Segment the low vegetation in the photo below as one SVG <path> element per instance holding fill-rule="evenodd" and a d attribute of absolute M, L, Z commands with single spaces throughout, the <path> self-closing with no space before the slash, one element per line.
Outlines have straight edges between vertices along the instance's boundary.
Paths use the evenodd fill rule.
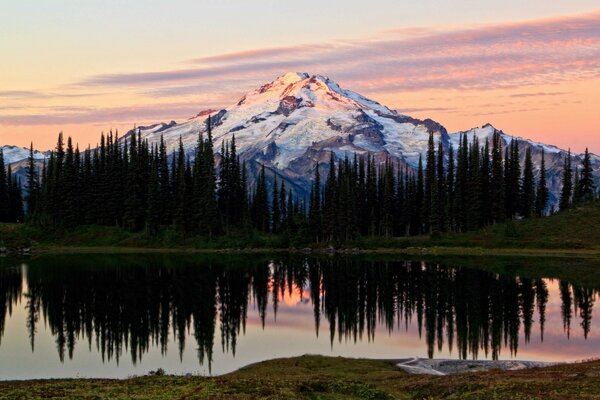
<path fill-rule="evenodd" d="M 562 399 L 567 398 L 590 399 L 600 397 L 600 361 L 596 361 L 517 371 L 492 371 L 480 373 L 470 373 L 439 377 L 420 375 L 410 375 L 398 369 L 391 362 L 324 357 L 320 356 L 303 356 L 294 358 L 272 360 L 253 365 L 227 375 L 215 377 L 151 375 L 120 380 L 96 379 L 74 379 L 0 382 L 0 398 L 5 399 L 185 399 L 428 399 L 454 398 L 469 399 Z"/>
<path fill-rule="evenodd" d="M 490 249 L 501 249 L 508 254 L 512 252 L 523 254 L 526 250 L 547 249 L 561 250 L 583 254 L 600 250 L 600 202 L 592 202 L 543 218 L 534 218 L 490 226 L 474 232 L 447 234 L 434 238 L 427 236 L 403 237 L 397 238 L 365 237 L 335 246 L 340 248 L 383 251 L 392 249 L 429 248 L 440 254 L 478 254 L 477 248 Z M 232 234 L 209 239 L 201 236 L 184 237 L 171 230 L 167 230 L 158 235 L 149 236 L 143 232 L 132 233 L 120 228 L 90 225 L 54 232 L 50 237 L 43 229 L 27 225 L 0 223 L 0 247 L 16 248 L 23 247 L 33 247 L 42 250 L 70 247 L 100 248 L 191 249 L 203 250 L 218 249 L 288 249 L 292 247 L 300 249 L 307 247 L 318 248 L 328 248 L 330 243 L 315 244 L 296 238 L 258 232 Z"/>

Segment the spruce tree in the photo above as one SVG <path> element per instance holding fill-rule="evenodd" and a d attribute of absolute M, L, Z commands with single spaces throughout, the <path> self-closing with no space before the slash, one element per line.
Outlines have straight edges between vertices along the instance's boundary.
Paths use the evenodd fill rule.
<path fill-rule="evenodd" d="M 523 175 L 523 179 L 521 201 L 521 214 L 523 217 L 528 218 L 533 214 L 535 203 L 535 188 L 531 147 L 528 147 L 526 151 L 525 161 Z M 538 210 L 536 206 L 534 210 Z M 542 158 L 544 157 L 542 153 Z"/>
<path fill-rule="evenodd" d="M 540 217 L 544 215 L 546 208 L 549 196 L 549 192 L 547 187 L 546 178 L 545 155 L 544 151 L 542 151 L 541 163 L 540 168 L 540 175 L 535 201 L 535 209 L 536 215 Z"/>
<path fill-rule="evenodd" d="M 479 229 L 482 218 L 481 201 L 481 164 L 478 137 L 474 134 L 469 153 L 469 164 L 468 173 L 469 175 L 467 219 L 467 228 L 471 230 Z"/>
<path fill-rule="evenodd" d="M 437 186 L 437 206 L 439 217 L 438 229 L 445 232 L 447 223 L 447 216 L 446 201 L 448 188 L 446 186 L 446 177 L 444 165 L 445 164 L 444 157 L 444 150 L 441 138 L 438 142 L 437 161 L 437 170 L 436 174 Z M 402 176 L 399 172 L 398 177 Z"/>
<path fill-rule="evenodd" d="M 593 177 L 593 172 L 591 162 L 591 157 L 587 147 L 582 160 L 582 164 L 581 175 L 580 173 L 578 184 L 576 188 L 578 201 L 581 202 L 585 202 L 593 200 L 595 195 L 595 185 Z"/>
<path fill-rule="evenodd" d="M 313 240 L 318 242 L 321 236 L 321 201 L 322 203 L 321 194 L 321 184 L 320 179 L 319 164 L 316 162 L 314 180 L 311 188 L 309 208 L 309 228 Z M 288 212 L 292 212 L 292 211 L 288 206 Z"/>
<path fill-rule="evenodd" d="M 216 197 L 216 184 L 213 147 L 212 130 L 212 123 L 210 115 L 207 120 L 207 138 L 204 145 L 204 157 L 203 178 L 205 185 L 200 206 L 203 211 L 203 220 L 201 225 L 210 238 L 211 236 L 219 232 L 218 223 Z"/>
<path fill-rule="evenodd" d="M 456 229 L 455 187 L 455 182 L 454 178 L 455 174 L 454 151 L 452 144 L 450 144 L 448 151 L 448 162 L 446 180 L 445 184 L 446 188 L 446 205 L 445 203 L 447 218 L 447 224 L 448 230 L 453 231 Z"/>
<path fill-rule="evenodd" d="M 428 146 L 426 156 L 425 183 L 424 194 L 424 204 L 422 218 L 425 225 L 425 229 L 428 233 L 432 232 L 430 217 L 434 206 L 434 200 L 436 204 L 438 199 L 434 199 L 434 191 L 437 197 L 436 167 L 435 146 L 433 133 L 429 133 Z M 436 210 L 435 223 L 439 223 L 439 215 Z"/>
<path fill-rule="evenodd" d="M 562 179 L 563 186 L 562 186 L 560 199 L 559 204 L 559 210 L 563 211 L 569 208 L 571 203 L 573 188 L 573 183 L 571 161 L 571 153 L 569 148 L 567 155 L 564 160 L 564 165 Z"/>
<path fill-rule="evenodd" d="M 493 223 L 502 222 L 505 218 L 505 204 L 504 200 L 505 196 L 504 180 L 502 156 L 502 139 L 500 134 L 495 130 L 493 137 L 492 146 L 492 162 L 491 181 L 490 179 L 492 197 L 491 195 L 492 205 L 491 203 Z"/>
<path fill-rule="evenodd" d="M 3 149 L 0 147 L 0 222 L 8 222 L 10 209 L 9 206 L 9 183 L 7 179 L 7 174 L 4 159 Z"/>
<path fill-rule="evenodd" d="M 270 220 L 267 189 L 266 182 L 265 166 L 262 163 L 260 172 L 257 180 L 256 189 L 252 205 L 254 227 L 258 230 L 264 232 L 269 232 Z"/>
<path fill-rule="evenodd" d="M 39 195 L 39 180 L 34 158 L 33 143 L 31 142 L 29 151 L 27 171 L 27 195 L 26 199 L 27 203 L 27 212 L 29 217 L 33 216 L 36 210 L 37 199 Z"/>
<path fill-rule="evenodd" d="M 281 219 L 280 206 L 281 206 L 279 198 L 279 188 L 276 175 L 274 175 L 273 180 L 271 202 L 271 233 L 278 233 L 280 229 Z"/>
<path fill-rule="evenodd" d="M 160 181 L 159 166 L 160 159 L 158 154 L 159 150 L 155 147 L 151 154 L 151 159 L 149 175 L 148 190 L 148 206 L 146 214 L 146 220 L 145 224 L 147 233 L 151 235 L 156 235 L 159 231 L 161 220 L 161 214 L 160 210 L 161 204 Z"/>

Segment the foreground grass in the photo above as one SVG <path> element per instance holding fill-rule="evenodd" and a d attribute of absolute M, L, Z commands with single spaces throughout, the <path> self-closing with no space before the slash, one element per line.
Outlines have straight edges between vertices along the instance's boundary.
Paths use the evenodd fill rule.
<path fill-rule="evenodd" d="M 273 360 L 253 365 L 230 374 L 218 377 L 151 376 L 119 380 L 95 379 L 49 380 L 0 382 L 0 399 L 225 399 L 436 399 L 440 398 L 457 399 L 563 399 L 567 398 L 590 399 L 600 398 L 600 361 L 596 361 L 520 371 L 495 371 L 438 377 L 409 375 L 386 361 L 358 360 L 317 356 L 304 356 L 295 358 Z"/>

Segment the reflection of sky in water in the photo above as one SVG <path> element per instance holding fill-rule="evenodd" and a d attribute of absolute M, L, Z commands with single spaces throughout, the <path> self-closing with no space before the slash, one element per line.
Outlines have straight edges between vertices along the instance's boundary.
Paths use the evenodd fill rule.
<path fill-rule="evenodd" d="M 394 326 L 394 330 L 390 333 L 378 316 L 374 340 L 369 340 L 366 329 L 362 339 L 339 337 L 336 329 L 334 341 L 330 342 L 330 324 L 324 313 L 321 313 L 318 337 L 316 333 L 314 311 L 308 286 L 304 288 L 302 300 L 297 287 L 289 296 L 287 286 L 282 297 L 280 292 L 276 317 L 273 308 L 271 283 L 264 330 L 253 295 L 248 306 L 248 316 L 245 333 L 241 332 L 237 340 L 235 357 L 230 350 L 222 351 L 219 316 L 215 325 L 212 374 L 225 373 L 254 362 L 273 358 L 312 354 L 353 357 L 382 358 L 427 357 L 427 346 L 424 328 L 422 339 L 418 336 L 417 319 L 414 314 L 407 327 L 404 320 Z M 200 365 L 198 361 L 197 344 L 192 332 L 186 335 L 185 348 L 180 359 L 177 339 L 170 333 L 167 353 L 163 356 L 154 342 L 142 356 L 141 362 L 134 366 L 128 349 L 124 348 L 118 363 L 113 359 L 102 362 L 101 354 L 96 350 L 95 336 L 89 346 L 87 338 L 82 335 L 78 336 L 72 360 L 66 356 L 64 363 L 60 362 L 56 345 L 56 338 L 51 333 L 46 320 L 40 315 L 35 341 L 35 351 L 32 351 L 26 328 L 27 324 L 26 296 L 22 295 L 19 302 L 13 305 L 12 314 L 6 317 L 4 334 L 0 343 L 0 379 L 19 379 L 41 377 L 121 377 L 144 374 L 151 370 L 161 367 L 169 373 L 208 373 L 208 364 Z M 587 359 L 599 355 L 600 337 L 593 324 L 587 340 L 584 340 L 580 316 L 573 313 L 569 340 L 563 328 L 558 280 L 545 280 L 549 294 L 546 309 L 546 318 L 543 343 L 540 338 L 539 313 L 535 309 L 530 342 L 525 342 L 522 322 L 519 331 L 518 359 L 556 361 Z M 436 343 L 434 357 L 439 358 L 459 358 L 455 343 L 451 353 L 448 346 L 445 341 L 441 352 Z M 511 359 L 510 350 L 503 346 L 500 355 L 500 359 Z M 483 350 L 479 350 L 478 359 L 486 358 Z M 28 292 L 24 277 L 23 284 L 23 293 Z"/>

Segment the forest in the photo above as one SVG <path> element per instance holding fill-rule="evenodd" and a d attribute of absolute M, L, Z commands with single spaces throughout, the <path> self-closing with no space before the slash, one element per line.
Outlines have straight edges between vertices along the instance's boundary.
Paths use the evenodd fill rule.
<path fill-rule="evenodd" d="M 379 163 L 369 154 L 338 159 L 331 153 L 329 164 L 314 164 L 314 176 L 309 199 L 298 196 L 282 181 L 259 164 L 257 176 L 251 178 L 247 162 L 241 162 L 236 150 L 235 135 L 215 155 L 209 117 L 206 138 L 200 133 L 193 156 L 187 156 L 180 138 L 178 151 L 169 156 L 164 141 L 151 145 L 134 132 L 121 139 L 111 133 L 101 135 L 99 146 L 81 151 L 69 137 L 65 145 L 63 135 L 59 134 L 56 147 L 41 169 L 35 163 L 31 144 L 26 182 L 21 182 L 5 164 L 0 150 L 0 222 L 23 222 L 50 230 L 68 229 L 83 225 L 116 226 L 132 232 L 146 232 L 150 237 L 168 229 L 182 236 L 246 235 L 255 232 L 281 235 L 291 239 L 316 243 L 338 243 L 369 236 L 392 237 L 414 235 L 438 236 L 444 232 L 463 232 L 514 219 L 542 217 L 559 210 L 549 210 L 544 154 L 542 158 L 539 173 L 535 173 L 531 150 L 527 149 L 522 166 L 518 140 L 514 140 L 505 148 L 499 134 L 495 134 L 490 143 L 463 135 L 455 152 L 451 144 L 447 150 L 430 135 L 427 154 L 420 158 L 417 170 L 398 165 L 388 159 Z M 572 166 L 570 154 L 565 157 L 560 211 L 596 198 L 589 151 L 586 150 L 581 166 Z"/>

